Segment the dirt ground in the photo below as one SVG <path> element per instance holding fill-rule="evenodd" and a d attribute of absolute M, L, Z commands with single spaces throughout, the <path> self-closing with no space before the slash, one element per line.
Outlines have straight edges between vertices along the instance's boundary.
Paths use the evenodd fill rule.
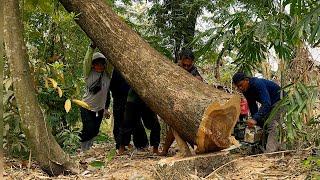
<path fill-rule="evenodd" d="M 112 149 L 113 145 L 109 144 L 95 144 L 92 149 L 85 153 L 81 153 L 74 157 L 80 165 L 81 173 L 77 175 L 60 176 L 56 177 L 49 177 L 43 172 L 39 168 L 34 162 L 15 160 L 5 158 L 5 166 L 4 179 L 21 179 L 25 180 L 34 179 L 126 179 L 133 180 L 156 179 L 168 179 L 159 172 L 156 167 L 159 160 L 166 158 L 154 155 L 150 152 L 146 151 L 139 151 L 135 149 L 129 150 L 127 154 L 121 156 L 117 156 L 115 150 Z M 302 152 L 292 152 L 278 153 L 266 155 L 242 156 L 238 154 L 230 154 L 232 160 L 210 172 L 208 172 L 206 176 L 201 177 L 197 175 L 196 171 L 191 170 L 189 175 L 184 176 L 183 178 L 179 177 L 173 179 L 309 179 L 310 172 L 302 166 L 302 160 L 308 157 L 310 151 L 304 151 Z"/>
<path fill-rule="evenodd" d="M 159 161 L 174 160 L 180 161 L 185 159 L 174 156 L 178 149 L 174 144 L 169 153 L 169 157 L 164 157 L 155 155 L 148 151 L 139 151 L 133 148 L 128 150 L 126 154 L 117 157 L 113 142 L 108 143 L 94 144 L 93 148 L 85 153 L 79 153 L 73 157 L 79 165 L 80 173 L 75 175 L 52 177 L 47 176 L 38 166 L 35 161 L 24 161 L 10 158 L 4 158 L 5 165 L 4 168 L 4 179 L 19 179 L 23 180 L 38 179 L 59 179 L 63 180 L 68 179 L 105 179 L 120 180 L 124 179 L 133 180 L 150 180 L 154 179 L 158 180 L 177 179 L 256 179 L 310 179 L 311 171 L 303 166 L 303 160 L 310 156 L 310 150 L 295 152 L 278 153 L 267 155 L 258 155 L 248 156 L 246 148 L 235 149 L 237 151 L 230 151 L 230 158 L 220 166 L 216 167 L 215 169 L 209 168 L 200 172 L 201 166 L 198 170 L 193 167 L 183 167 L 177 169 L 184 169 L 184 171 L 176 174 L 183 174 L 183 176 L 174 176 L 168 177 L 167 174 L 162 174 L 162 171 L 158 169 Z M 108 134 L 112 134 L 111 121 L 105 121 L 100 130 Z M 320 169 L 317 169 L 318 174 L 314 177 L 320 177 Z M 201 160 L 200 164 L 205 164 Z"/>
<path fill-rule="evenodd" d="M 302 166 L 302 160 L 307 157 L 307 153 L 300 153 L 293 152 L 289 153 L 280 153 L 268 155 L 262 155 L 251 157 L 253 156 L 238 158 L 216 169 L 214 172 L 207 176 L 207 179 L 298 179 L 309 179 L 309 170 L 308 170 Z"/>

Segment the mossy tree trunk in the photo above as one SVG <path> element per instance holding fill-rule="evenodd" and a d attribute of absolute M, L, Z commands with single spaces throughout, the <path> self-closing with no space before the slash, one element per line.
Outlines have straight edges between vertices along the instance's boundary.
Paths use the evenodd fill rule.
<path fill-rule="evenodd" d="M 31 75 L 28 62 L 29 62 L 25 44 L 23 38 L 23 25 L 21 20 L 18 0 L 6 0 L 4 3 L 4 33 L 5 51 L 9 63 L 11 76 L 13 80 L 14 93 L 17 103 L 23 131 L 26 136 L 30 150 L 42 169 L 50 175 L 57 175 L 67 171 L 76 172 L 75 164 L 73 164 L 67 154 L 65 154 L 56 141 L 51 133 L 51 130 L 46 121 L 40 108 L 36 95 L 33 79 Z"/>

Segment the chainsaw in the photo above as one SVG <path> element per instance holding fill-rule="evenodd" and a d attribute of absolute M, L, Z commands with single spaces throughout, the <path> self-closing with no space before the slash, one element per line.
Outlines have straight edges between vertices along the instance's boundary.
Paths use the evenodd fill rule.
<path fill-rule="evenodd" d="M 249 143 L 253 144 L 258 142 L 262 140 L 263 130 L 263 129 L 258 126 L 254 126 L 253 128 L 250 128 L 247 126 L 245 121 L 238 121 L 234 129 L 233 133 L 236 139 L 242 142 Z"/>
<path fill-rule="evenodd" d="M 245 129 L 244 138 L 244 142 L 249 143 L 253 143 L 260 142 L 262 139 L 263 133 L 263 129 L 258 126 L 254 126 L 253 128 L 246 127 Z"/>

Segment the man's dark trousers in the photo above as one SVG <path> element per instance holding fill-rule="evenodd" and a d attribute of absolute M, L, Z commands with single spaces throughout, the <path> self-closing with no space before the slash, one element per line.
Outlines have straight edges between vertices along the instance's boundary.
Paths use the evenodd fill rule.
<path fill-rule="evenodd" d="M 104 110 L 102 110 L 98 111 L 98 113 L 85 109 L 81 107 L 80 109 L 82 122 L 83 124 L 83 128 L 80 135 L 81 141 L 82 142 L 84 142 L 90 140 L 99 134 L 99 130 L 103 116 Z"/>
<path fill-rule="evenodd" d="M 131 138 L 131 134 L 134 132 L 134 128 L 139 121 L 143 120 L 143 123 L 146 128 L 151 130 L 150 137 L 150 145 L 156 147 L 158 147 L 160 142 L 160 125 L 157 118 L 156 114 L 144 103 L 127 102 L 126 107 L 124 122 L 122 125 L 120 132 L 120 142 L 123 146 L 124 145 L 130 142 Z M 136 139 L 136 143 L 141 145 L 140 146 L 144 145 L 143 139 Z"/>

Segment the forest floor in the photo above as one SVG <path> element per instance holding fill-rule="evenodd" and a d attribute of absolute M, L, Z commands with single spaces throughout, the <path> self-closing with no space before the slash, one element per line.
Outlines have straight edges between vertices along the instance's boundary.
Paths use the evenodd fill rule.
<path fill-rule="evenodd" d="M 142 152 L 133 149 L 129 150 L 127 154 L 120 156 L 115 155 L 115 152 L 110 144 L 95 144 L 93 148 L 85 153 L 81 153 L 73 157 L 80 163 L 81 173 L 76 175 L 61 176 L 55 177 L 48 177 L 38 166 L 35 162 L 24 161 L 13 159 L 9 159 L 5 158 L 5 170 L 4 175 L 5 179 L 21 179 L 25 180 L 34 179 L 128 179 L 132 180 L 153 179 L 240 179 L 320 179 L 320 171 L 319 167 L 312 172 L 310 168 L 314 162 L 310 158 L 310 150 L 295 152 L 297 151 L 261 155 L 241 156 L 238 154 L 230 154 L 232 160 L 215 169 L 207 173 L 202 177 L 198 175 L 196 170 L 191 170 L 189 174 L 182 177 L 171 178 L 167 178 L 160 173 L 156 168 L 158 161 L 167 157 L 156 156 L 147 151 Z M 180 158 L 173 157 L 175 160 Z M 309 169 L 306 165 L 310 165 Z"/>
<path fill-rule="evenodd" d="M 227 161 L 221 162 L 219 167 L 202 169 L 201 168 L 195 169 L 194 166 L 175 169 L 173 171 L 183 170 L 182 172 L 174 173 L 179 175 L 174 175 L 169 177 L 160 170 L 159 162 L 167 159 L 183 161 L 186 159 L 174 156 L 177 149 L 175 146 L 169 150 L 169 157 L 158 156 L 151 153 L 151 151 L 140 151 L 133 148 L 128 150 L 126 154 L 120 156 L 115 153 L 114 142 L 95 143 L 92 149 L 84 153 L 78 153 L 72 157 L 79 163 L 80 174 L 74 175 L 70 175 L 54 177 L 50 177 L 44 173 L 34 161 L 13 159 L 6 157 L 4 159 L 4 179 L 19 179 L 23 180 L 38 179 L 111 179 L 127 179 L 132 180 L 157 179 L 161 180 L 172 179 L 240 179 L 320 179 L 320 154 L 318 149 L 316 156 L 311 155 L 315 153 L 311 148 L 300 151 L 286 151 L 279 153 L 250 155 L 246 153 L 246 149 L 242 147 L 229 152 Z M 213 156 L 218 153 L 209 153 Z M 110 130 L 104 130 L 111 134 Z"/>

